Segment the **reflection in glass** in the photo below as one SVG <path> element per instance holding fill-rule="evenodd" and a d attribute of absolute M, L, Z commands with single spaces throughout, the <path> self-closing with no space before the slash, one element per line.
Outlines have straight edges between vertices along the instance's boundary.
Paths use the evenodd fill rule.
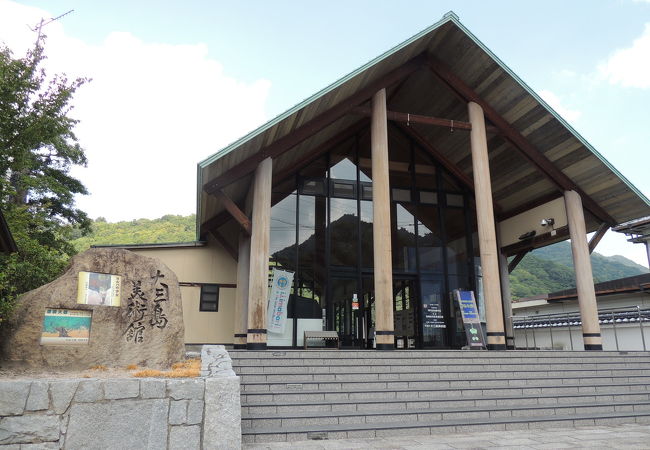
<path fill-rule="evenodd" d="M 321 308 L 325 308 L 324 292 L 326 272 L 325 257 L 326 199 L 322 197 L 300 196 L 299 201 L 299 221 L 298 236 L 299 270 L 297 276 L 297 294 L 295 310 L 295 317 L 319 319 L 322 315 Z"/>
<path fill-rule="evenodd" d="M 362 268 L 374 268 L 373 235 L 373 205 L 371 201 L 362 201 L 360 203 L 360 218 L 361 240 L 362 264 Z"/>
<path fill-rule="evenodd" d="M 330 231 L 330 264 L 336 266 L 341 266 L 356 267 L 358 259 L 357 248 L 358 225 L 357 220 L 357 200 L 353 199 L 348 199 L 330 198 L 330 212 L 331 216 Z"/>
<path fill-rule="evenodd" d="M 296 195 L 291 194 L 276 204 L 271 208 L 270 243 L 270 258 L 272 267 L 280 267 L 287 270 L 295 270 L 296 209 Z"/>
<path fill-rule="evenodd" d="M 447 265 L 449 274 L 457 274 L 466 275 L 468 272 L 468 257 L 464 209 L 447 208 L 445 211 L 445 228 L 447 236 Z"/>
<path fill-rule="evenodd" d="M 330 168 L 330 176 L 332 179 L 357 180 L 357 174 L 356 176 L 357 169 L 355 164 L 347 157 L 345 157 Z"/>
<path fill-rule="evenodd" d="M 442 273 L 443 269 L 442 244 L 442 239 L 438 216 L 438 209 L 434 206 L 426 206 L 420 205 L 417 210 L 418 212 L 418 244 L 420 268 L 421 272 L 435 272 Z"/>
<path fill-rule="evenodd" d="M 444 289 L 442 280 L 422 280 L 421 285 L 421 312 L 422 334 L 422 343 L 423 347 L 441 347 L 446 345 L 446 324 L 443 306 L 443 295 Z"/>
<path fill-rule="evenodd" d="M 392 244 L 393 262 L 393 270 L 402 271 L 417 271 L 415 254 L 416 250 L 415 237 L 415 217 L 401 204 L 397 203 L 393 203 L 391 208 L 392 212 L 391 217 Z"/>

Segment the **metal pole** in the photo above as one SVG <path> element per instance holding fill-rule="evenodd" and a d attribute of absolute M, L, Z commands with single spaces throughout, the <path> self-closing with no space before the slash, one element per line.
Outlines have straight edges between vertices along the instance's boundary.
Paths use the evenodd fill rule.
<path fill-rule="evenodd" d="M 574 346 L 572 337 L 571 322 L 571 321 L 569 316 L 567 312 L 567 321 L 569 333 L 570 342 L 572 351 L 574 350 Z"/>
<path fill-rule="evenodd" d="M 613 329 L 615 337 L 616 346 L 617 352 L 619 349 L 619 345 L 617 335 L 616 322 L 614 314 L 614 312 L 612 312 L 612 321 Z"/>
<path fill-rule="evenodd" d="M 638 318 L 640 329 L 643 346 L 643 350 L 646 351 L 646 345 L 644 333 L 643 324 L 643 320 L 641 316 L 640 309 L 640 308 L 637 304 L 636 309 L 637 307 Z"/>

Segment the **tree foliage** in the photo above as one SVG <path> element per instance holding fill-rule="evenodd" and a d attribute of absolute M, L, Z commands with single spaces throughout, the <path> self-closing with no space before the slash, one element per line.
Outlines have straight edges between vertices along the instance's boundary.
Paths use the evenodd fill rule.
<path fill-rule="evenodd" d="M 75 207 L 74 195 L 88 193 L 82 183 L 69 174 L 73 166 L 86 164 L 85 154 L 73 130 L 78 121 L 69 116 L 74 92 L 89 80 L 83 78 L 69 79 L 64 75 L 48 76 L 43 66 L 45 57 L 42 37 L 24 57 L 17 57 L 5 46 L 0 46 L 0 204 L 18 246 L 20 253 L 0 256 L 0 321 L 7 315 L 16 296 L 50 281 L 60 273 L 75 250 L 70 241 L 73 231 L 83 234 L 89 231 L 90 221 L 84 212 Z"/>

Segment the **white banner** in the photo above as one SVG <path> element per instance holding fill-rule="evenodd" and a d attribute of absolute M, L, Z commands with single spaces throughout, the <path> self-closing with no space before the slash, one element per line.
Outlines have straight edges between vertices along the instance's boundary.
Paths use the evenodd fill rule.
<path fill-rule="evenodd" d="M 283 334 L 285 329 L 287 318 L 287 312 L 289 297 L 291 291 L 294 273 L 284 270 L 280 270 L 273 268 L 273 278 L 268 305 L 268 320 L 267 331 L 270 333 Z"/>

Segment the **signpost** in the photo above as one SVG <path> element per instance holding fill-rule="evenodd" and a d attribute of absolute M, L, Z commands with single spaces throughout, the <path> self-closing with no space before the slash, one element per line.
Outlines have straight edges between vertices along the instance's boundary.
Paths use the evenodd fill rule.
<path fill-rule="evenodd" d="M 479 314 L 476 305 L 473 291 L 462 291 L 457 289 L 453 291 L 459 305 L 465 329 L 467 339 L 470 349 L 486 349 L 486 345 Z"/>

